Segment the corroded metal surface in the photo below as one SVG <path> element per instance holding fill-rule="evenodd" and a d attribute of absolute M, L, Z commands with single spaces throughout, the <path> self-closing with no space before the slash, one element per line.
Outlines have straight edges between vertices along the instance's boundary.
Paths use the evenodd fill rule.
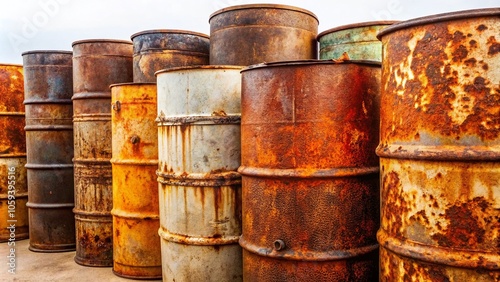
<path fill-rule="evenodd" d="M 242 204 L 243 226 L 240 244 L 243 248 L 243 273 L 245 281 L 378 281 L 378 245 L 375 236 L 379 226 L 379 176 L 378 157 L 374 154 L 378 141 L 380 63 L 348 61 L 339 64 L 331 61 L 300 61 L 295 62 L 255 65 L 242 71 L 242 119 L 241 123 L 242 165 L 238 170 L 242 175 Z"/>
<path fill-rule="evenodd" d="M 75 224 L 72 210 L 74 206 L 73 151 L 72 97 L 73 92 L 72 83 L 72 53 L 63 51 L 31 51 L 23 53 L 23 63 L 25 78 L 26 140 L 27 158 L 27 169 L 29 200 L 27 204 L 29 210 L 30 232 L 30 250 L 42 252 L 70 251 L 75 249 Z"/>
<path fill-rule="evenodd" d="M 111 95 L 109 87 L 113 83 L 132 82 L 132 60 L 133 48 L 131 42 L 116 40 L 84 40 L 73 43 L 73 89 L 74 155 L 75 214 L 76 228 L 76 252 L 75 261 L 80 264 L 88 266 L 112 266 L 112 218 L 110 213 L 112 208 L 112 176 L 110 160 L 112 156 L 111 123 Z"/>
<path fill-rule="evenodd" d="M 157 73 L 158 83 L 158 100 L 159 168 L 158 175 L 160 202 L 160 229 L 163 275 L 163 281 L 242 281 L 242 255 L 238 240 L 241 233 L 241 177 L 236 171 L 240 164 L 240 115 L 241 67 L 217 66 L 168 69 Z"/>
<path fill-rule="evenodd" d="M 291 60 L 317 59 L 317 45 L 316 38 L 319 21 L 311 11 L 292 6 L 269 4 L 251 4 L 228 7 L 217 11 L 210 15 L 210 65 L 238 65 L 245 66 L 265 62 Z"/>
<path fill-rule="evenodd" d="M 140 83 L 147 82 L 156 82 L 155 72 L 159 70 L 168 68 L 195 65 L 205 65 L 209 64 L 209 39 L 208 35 L 190 31 L 164 29 L 166 30 L 147 30 L 132 35 L 131 38 L 134 46 L 133 71 L 134 82 Z"/>
<path fill-rule="evenodd" d="M 27 180 L 25 167 L 26 161 L 26 142 L 24 129 L 25 123 L 25 114 L 23 102 L 24 96 L 24 90 L 23 69 L 21 65 L 0 64 L 0 176 L 2 179 L 0 182 L 0 219 L 0 242 L 5 242 L 11 239 L 20 240 L 28 238 L 29 234 L 28 225 L 29 225 L 27 204 L 28 196 Z M 7 229 L 14 224 L 15 228 Z"/>
<path fill-rule="evenodd" d="M 377 236 L 381 247 L 380 274 L 383 281 L 500 281 L 500 114 L 500 71 L 500 9 L 484 9 L 444 14 L 411 20 L 390 26 L 379 35 L 383 44 L 382 90 L 381 95 L 381 138 L 377 153 L 380 157 L 381 167 L 381 226 Z"/>
<path fill-rule="evenodd" d="M 151 279 L 162 277 L 161 262 L 160 239 L 158 235 L 159 223 L 159 210 L 158 187 L 156 172 L 158 165 L 158 131 L 155 121 L 157 110 L 157 91 L 156 84 L 132 83 L 134 84 L 115 84 L 111 86 L 112 102 L 112 150 L 113 208 L 111 212 L 113 219 L 113 271 L 116 275 L 129 278 Z"/>
<path fill-rule="evenodd" d="M 365 22 L 340 26 L 321 32 L 317 37 L 319 44 L 319 59 L 339 59 L 345 51 L 351 60 L 373 60 L 381 62 L 382 58 L 382 45 L 376 36 L 381 30 L 397 22 L 395 21 L 377 21 L 373 22 Z"/>

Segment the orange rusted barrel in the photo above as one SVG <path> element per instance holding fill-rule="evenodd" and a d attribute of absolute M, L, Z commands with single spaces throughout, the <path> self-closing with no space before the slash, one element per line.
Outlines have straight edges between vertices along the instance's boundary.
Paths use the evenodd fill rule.
<path fill-rule="evenodd" d="M 342 63 L 310 60 L 312 61 L 279 62 L 250 66 L 242 71 L 242 118 L 241 122 L 242 164 L 238 171 L 242 174 L 242 202 L 243 226 L 240 244 L 243 248 L 243 276 L 245 281 L 378 281 L 378 245 L 375 237 L 379 226 L 379 167 L 375 149 L 378 142 L 380 64 L 376 62 L 346 61 Z"/>
<path fill-rule="evenodd" d="M 158 184 L 156 174 L 158 166 L 158 130 L 155 122 L 157 97 L 156 83 L 125 83 L 111 85 L 112 101 L 112 150 L 113 208 L 111 212 L 113 219 L 113 271 L 116 275 L 128 278 L 141 279 L 156 279 L 162 277 L 161 262 L 160 239 L 158 234 L 159 224 L 159 213 Z"/>
<path fill-rule="evenodd" d="M 241 177 L 237 170 L 240 164 L 240 116 L 241 67 L 231 66 L 199 66 L 166 69 L 156 73 L 158 86 L 158 131 L 159 165 L 158 174 L 160 205 L 160 229 L 163 276 L 163 281 L 242 281 L 242 253 L 238 242 L 241 231 Z"/>
<path fill-rule="evenodd" d="M 24 128 L 25 124 L 25 112 L 23 103 L 24 95 L 24 82 L 23 67 L 20 65 L 4 64 L 0 64 L 0 176 L 2 179 L 0 182 L 0 216 L 0 242 L 9 242 L 11 247 L 18 240 L 26 239 L 29 235 L 29 229 L 28 210 L 26 206 L 28 198 L 28 192 L 26 171 L 25 167 L 26 161 L 26 141 Z"/>
<path fill-rule="evenodd" d="M 236 65 L 245 66 L 265 62 L 289 60 L 317 59 L 317 44 L 316 39 L 319 22 L 315 14 L 307 10 L 293 6 L 269 4 L 249 4 L 229 7 L 217 11 L 210 15 L 209 21 L 210 27 L 210 65 Z"/>
<path fill-rule="evenodd" d="M 209 64 L 209 39 L 208 35 L 191 31 L 168 29 L 161 29 L 159 30 L 148 30 L 136 33 L 131 36 L 133 43 L 134 54 L 133 61 L 133 72 L 134 82 L 140 83 L 149 82 L 156 82 L 155 72 L 162 69 L 193 65 L 205 65 Z"/>
<path fill-rule="evenodd" d="M 500 84 L 500 8 L 453 12 L 414 19 L 396 24 L 379 33 L 383 46 L 383 55 L 381 102 L 381 131 L 380 144 L 377 150 L 381 164 L 381 224 L 378 236 L 380 247 L 380 276 L 382 281 L 500 281 Z"/>
<path fill-rule="evenodd" d="M 29 209 L 29 215 L 30 251 L 55 252 L 75 250 L 75 224 L 73 210 L 74 205 L 73 148 L 72 98 L 73 93 L 72 80 L 72 52 L 60 51 L 39 50 L 22 53 L 25 78 L 26 139 L 27 159 L 27 170 L 29 198 L 27 205 Z"/>
<path fill-rule="evenodd" d="M 373 60 L 381 62 L 382 56 L 382 45 L 376 36 L 381 30 L 397 22 L 398 21 L 375 21 L 371 22 L 366 22 L 356 23 L 340 26 L 321 32 L 317 37 L 319 44 L 319 59 L 337 59 L 343 56 L 346 52 L 351 60 Z"/>
<path fill-rule="evenodd" d="M 73 43 L 73 90 L 74 156 L 75 213 L 76 229 L 76 252 L 75 261 L 79 264 L 87 266 L 112 266 L 113 262 L 112 235 L 112 218 L 111 214 L 112 204 L 112 170 L 110 160 L 112 156 L 111 115 L 111 93 L 109 86 L 115 83 L 132 82 L 132 62 L 133 48 L 131 42 L 119 40 L 97 39 L 77 41 Z"/>

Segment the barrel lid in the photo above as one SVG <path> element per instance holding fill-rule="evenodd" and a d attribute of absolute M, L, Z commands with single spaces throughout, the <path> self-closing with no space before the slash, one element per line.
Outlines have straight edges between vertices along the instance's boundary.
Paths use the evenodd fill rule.
<path fill-rule="evenodd" d="M 132 45 L 132 42 L 127 40 L 113 39 L 87 39 L 83 40 L 74 41 L 71 46 L 74 46 L 78 44 L 91 43 L 119 43 L 128 44 Z"/>
<path fill-rule="evenodd" d="M 224 8 L 216 11 L 209 16 L 209 22 L 215 16 L 225 12 L 238 10 L 249 9 L 278 9 L 295 11 L 304 13 L 309 15 L 313 17 L 319 22 L 318 17 L 312 12 L 308 10 L 294 6 L 277 4 L 245 4 L 243 5 L 237 5 Z"/>
<path fill-rule="evenodd" d="M 34 54 L 65 54 L 72 55 L 72 51 L 60 50 L 32 50 L 24 52 L 20 55 L 25 56 L 23 55 Z"/>
<path fill-rule="evenodd" d="M 192 66 L 185 66 L 168 68 L 156 71 L 154 76 L 156 76 L 161 73 L 171 72 L 175 71 L 184 70 L 190 70 L 205 69 L 209 70 L 210 69 L 233 69 L 240 70 L 244 68 L 244 66 L 226 65 L 194 65 Z"/>
<path fill-rule="evenodd" d="M 485 8 L 479 9 L 465 10 L 438 14 L 415 18 L 409 20 L 394 24 L 384 29 L 376 35 L 379 40 L 384 36 L 395 31 L 406 28 L 413 27 L 419 25 L 423 25 L 435 23 L 444 21 L 457 20 L 471 18 L 493 16 L 500 16 L 500 8 Z"/>
<path fill-rule="evenodd" d="M 242 72 L 255 69 L 262 68 L 272 67 L 295 66 L 321 65 L 326 65 L 349 64 L 358 64 L 374 66 L 380 67 L 382 62 L 371 60 L 341 60 L 343 61 L 337 60 L 294 60 L 292 61 L 280 61 L 263 63 L 251 65 L 246 67 L 242 69 Z"/>
<path fill-rule="evenodd" d="M 132 86 L 136 85 L 137 86 L 152 85 L 156 85 L 156 83 L 154 82 L 125 82 L 121 83 L 116 83 L 109 85 L 109 88 L 123 86 Z"/>
<path fill-rule="evenodd" d="M 319 40 L 319 38 L 327 34 L 339 31 L 356 28 L 366 27 L 370 26 L 387 25 L 391 25 L 399 22 L 401 21 L 395 20 L 389 20 L 385 21 L 371 21 L 355 23 L 343 25 L 326 30 L 322 32 L 317 35 L 317 39 Z"/>
<path fill-rule="evenodd" d="M 208 38 L 210 37 L 206 34 L 201 33 L 187 30 L 169 29 L 153 29 L 151 30 L 146 30 L 135 33 L 131 35 L 131 40 L 136 37 L 141 35 L 158 33 L 167 34 L 185 34 L 198 36 Z"/>

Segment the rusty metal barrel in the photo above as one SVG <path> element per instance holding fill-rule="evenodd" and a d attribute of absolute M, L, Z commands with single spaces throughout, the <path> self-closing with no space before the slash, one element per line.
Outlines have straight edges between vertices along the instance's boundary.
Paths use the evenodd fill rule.
<path fill-rule="evenodd" d="M 125 83 L 111 85 L 112 101 L 112 150 L 113 208 L 111 212 L 113 219 L 113 271 L 116 275 L 128 278 L 141 279 L 156 279 L 162 277 L 161 262 L 160 239 L 158 234 L 159 224 L 159 210 L 158 187 L 156 172 L 158 165 L 158 131 L 155 121 L 157 114 L 157 88 L 155 83 Z"/>
<path fill-rule="evenodd" d="M 26 134 L 28 195 L 30 246 L 30 251 L 47 252 L 75 251 L 75 224 L 73 210 L 74 205 L 73 148 L 73 111 L 71 98 L 73 94 L 72 79 L 72 52 L 64 51 L 38 50 L 22 53 L 25 78 L 25 86 Z"/>
<path fill-rule="evenodd" d="M 208 35 L 191 31 L 168 29 L 163 29 L 159 30 L 147 30 L 136 33 L 131 36 L 134 51 L 133 60 L 133 81 L 137 83 L 156 82 L 155 72 L 162 69 L 193 65 L 205 65 L 209 64 L 209 39 Z"/>
<path fill-rule="evenodd" d="M 380 157 L 381 169 L 381 224 L 378 236 L 380 247 L 380 281 L 500 281 L 500 113 L 500 8 L 461 11 L 418 18 L 393 25 L 379 34 L 383 47 L 382 87 L 381 94 L 381 137 L 377 153 Z"/>
<path fill-rule="evenodd" d="M 381 62 L 382 58 L 382 45 L 376 36 L 383 29 L 397 22 L 398 21 L 375 21 L 371 22 L 364 22 L 351 24 L 340 26 L 321 32 L 317 37 L 319 44 L 319 59 L 337 59 L 341 57 L 345 51 L 351 60 L 373 60 Z"/>
<path fill-rule="evenodd" d="M 11 242 L 28 238 L 29 234 L 29 227 L 28 210 L 26 206 L 28 199 L 28 192 L 26 170 L 26 141 L 24 129 L 25 123 L 25 112 L 23 103 L 24 95 L 24 77 L 22 65 L 4 64 L 0 64 L 0 176 L 2 179 L 0 182 L 0 219 L 0 242 Z"/>
<path fill-rule="evenodd" d="M 241 67 L 231 66 L 201 66 L 197 67 L 173 68 L 157 72 L 158 94 L 158 128 L 159 168 L 158 172 L 160 213 L 160 230 L 162 259 L 163 281 L 242 281 L 242 255 L 238 240 L 241 233 L 241 177 L 237 171 L 240 164 L 240 116 Z"/>
<path fill-rule="evenodd" d="M 319 22 L 315 14 L 307 10 L 293 6 L 269 4 L 249 4 L 228 7 L 217 11 L 210 15 L 209 21 L 210 27 L 210 65 L 236 65 L 245 66 L 265 62 L 289 60 L 317 59 L 317 45 L 316 36 Z"/>
<path fill-rule="evenodd" d="M 379 167 L 375 149 L 378 143 L 380 63 L 372 61 L 346 61 L 342 63 L 311 60 L 307 61 L 279 62 L 251 66 L 242 70 L 241 166 L 238 171 L 242 174 L 242 205 L 243 223 L 240 244 L 243 248 L 243 276 L 245 281 L 378 281 L 378 245 L 375 237 L 379 226 Z"/>
<path fill-rule="evenodd" d="M 111 113 L 111 93 L 109 86 L 116 83 L 131 82 L 133 78 L 132 71 L 132 63 L 133 47 L 131 42 L 121 40 L 99 39 L 73 41 L 73 90 L 74 156 L 75 213 L 76 229 L 76 252 L 75 261 L 79 264 L 87 266 L 112 266 L 113 262 L 112 235 L 113 231 L 111 211 L 112 207 L 112 170 L 110 160 L 112 156 Z"/>

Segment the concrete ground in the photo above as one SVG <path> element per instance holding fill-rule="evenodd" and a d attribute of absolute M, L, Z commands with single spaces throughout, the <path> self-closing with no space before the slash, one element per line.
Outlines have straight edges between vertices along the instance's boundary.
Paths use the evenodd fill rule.
<path fill-rule="evenodd" d="M 112 267 L 87 267 L 79 265 L 74 262 L 75 252 L 45 253 L 32 252 L 28 250 L 29 244 L 29 239 L 16 241 L 15 250 L 15 274 L 9 272 L 10 269 L 9 262 L 11 254 L 9 243 L 0 243 L 0 281 L 39 282 L 57 282 L 61 281 L 78 282 L 97 282 L 104 281 L 108 282 L 127 281 L 139 281 L 119 277 L 112 273 Z M 142 281 L 159 281 L 157 280 L 139 280 Z"/>

